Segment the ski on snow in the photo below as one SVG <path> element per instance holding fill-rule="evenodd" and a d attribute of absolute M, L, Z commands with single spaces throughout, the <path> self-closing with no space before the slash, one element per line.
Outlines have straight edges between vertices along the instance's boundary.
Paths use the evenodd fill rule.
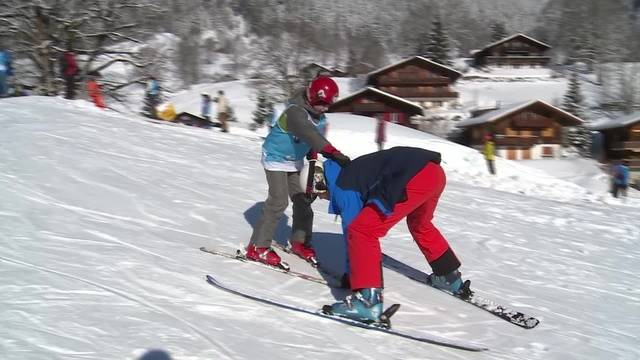
<path fill-rule="evenodd" d="M 233 253 L 212 249 L 204 247 L 200 247 L 200 250 L 207 253 L 224 257 L 231 259 L 237 260 L 242 262 L 249 263 L 268 269 L 278 272 L 286 274 L 290 276 L 297 277 L 309 281 L 325 285 L 329 285 L 327 281 L 321 278 L 299 272 L 293 271 L 289 269 L 278 268 L 261 263 L 256 261 L 252 261 L 247 259 L 244 254 L 241 250 L 237 250 Z"/>
<path fill-rule="evenodd" d="M 468 297 L 462 297 L 454 295 L 446 291 L 440 290 L 450 295 L 488 312 L 497 317 L 508 322 L 525 329 L 531 329 L 537 326 L 540 321 L 534 317 L 525 314 L 496 303 L 491 300 L 483 298 L 471 292 Z M 238 250 L 233 253 L 201 247 L 200 250 L 207 253 L 253 264 L 258 266 L 305 280 L 333 287 L 340 287 L 338 286 L 333 286 L 324 279 L 295 271 L 278 268 L 261 263 L 247 260 L 242 251 Z M 383 253 L 383 266 L 387 268 L 395 271 L 423 285 L 431 286 L 428 281 L 429 275 L 421 271 L 399 261 Z"/>
<path fill-rule="evenodd" d="M 485 345 L 464 341 L 460 341 L 434 335 L 426 334 L 413 334 L 409 332 L 376 326 L 342 317 L 326 314 L 318 310 L 314 310 L 269 299 L 264 297 L 252 295 L 248 293 L 228 286 L 222 283 L 212 276 L 207 274 L 206 279 L 209 284 L 223 291 L 249 299 L 265 304 L 297 312 L 332 320 L 348 325 L 384 333 L 416 341 L 449 347 L 463 350 L 474 351 L 478 351 L 489 350 Z M 393 305 L 386 311 L 391 315 L 399 306 Z"/>
<path fill-rule="evenodd" d="M 531 329 L 537 326 L 540 321 L 536 318 L 498 304 L 488 299 L 483 298 L 475 294 L 471 290 L 467 297 L 458 296 L 446 291 L 440 290 L 459 299 L 477 307 L 513 324 L 526 329 Z M 421 271 L 399 261 L 383 253 L 383 266 L 387 268 L 395 271 L 415 281 L 424 285 L 431 286 L 428 280 L 429 275 Z M 468 288 L 468 282 L 466 285 Z"/>

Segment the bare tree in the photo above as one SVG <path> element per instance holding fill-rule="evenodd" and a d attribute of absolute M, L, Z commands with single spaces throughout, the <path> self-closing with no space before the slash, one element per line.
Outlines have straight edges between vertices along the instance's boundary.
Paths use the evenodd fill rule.
<path fill-rule="evenodd" d="M 161 11 L 157 7 L 144 1 L 126 0 L 89 0 L 85 1 L 75 0 L 70 1 L 56 0 L 6 0 L 0 18 L 0 32 L 8 34 L 12 37 L 12 49 L 19 56 L 30 60 L 32 66 L 26 71 L 22 71 L 23 76 L 37 79 L 37 88 L 39 93 L 49 95 L 57 93 L 56 68 L 62 53 L 68 49 L 77 53 L 81 80 L 90 72 L 102 71 L 117 63 L 127 63 L 139 68 L 148 65 L 139 61 L 137 48 L 132 48 L 132 44 L 141 42 L 133 36 L 139 28 L 139 24 L 130 20 L 130 13 L 136 10 L 153 11 Z M 134 79 L 126 82 L 107 83 L 105 88 L 106 92 L 117 90 L 138 80 Z"/>
<path fill-rule="evenodd" d="M 271 37 L 267 38 L 263 43 L 259 54 L 260 64 L 259 76 L 269 81 L 280 93 L 280 98 L 290 97 L 303 86 L 303 81 L 297 71 L 302 68 L 305 60 L 307 60 L 302 40 L 287 33 L 285 33 L 278 39 Z"/>

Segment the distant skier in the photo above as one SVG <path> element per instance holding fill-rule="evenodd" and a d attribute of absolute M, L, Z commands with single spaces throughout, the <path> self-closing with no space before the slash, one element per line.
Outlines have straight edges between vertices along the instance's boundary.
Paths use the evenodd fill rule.
<path fill-rule="evenodd" d="M 156 120 L 157 116 L 157 112 L 156 108 L 160 103 L 160 86 L 158 81 L 154 76 L 150 76 L 149 79 L 146 90 L 146 104 L 145 104 L 148 109 L 149 115 Z"/>
<path fill-rule="evenodd" d="M 229 104 L 223 90 L 219 90 L 218 95 L 214 101 L 217 103 L 217 116 L 219 123 L 220 121 L 220 126 L 223 132 L 228 132 L 228 125 L 227 123 L 229 119 Z"/>
<path fill-rule="evenodd" d="M 405 217 L 411 234 L 433 271 L 430 281 L 436 287 L 458 294 L 464 290 L 459 268 L 461 264 L 446 240 L 432 222 L 433 217 L 439 198 L 445 187 L 446 177 L 440 165 L 441 157 L 439 153 L 413 147 L 395 147 L 359 157 L 343 168 L 331 160 L 324 161 L 324 182 L 318 182 L 315 187 L 320 197 L 330 201 L 329 212 L 341 216 L 344 236 L 348 250 L 350 286 L 353 292 L 346 300 L 330 305 L 333 314 L 364 321 L 379 322 L 383 310 L 382 259 L 379 238 L 385 236 L 392 227 Z"/>
<path fill-rule="evenodd" d="M 495 163 L 495 144 L 491 135 L 485 135 L 485 142 L 483 150 L 483 154 L 487 163 L 487 167 L 490 174 L 494 175 L 496 174 Z"/>
<path fill-rule="evenodd" d="M 89 96 L 92 100 L 96 106 L 104 110 L 106 107 L 100 86 L 97 80 L 101 75 L 98 71 L 93 71 L 88 74 L 88 80 L 86 85 L 87 87 L 87 92 Z"/>
<path fill-rule="evenodd" d="M 0 97 L 7 97 L 9 90 L 9 79 L 13 74 L 12 63 L 12 59 L 11 55 L 9 51 L 0 47 Z"/>
<path fill-rule="evenodd" d="M 211 126 L 212 124 L 210 116 L 211 110 L 211 98 L 208 94 L 202 93 L 201 96 L 201 117 L 205 119 L 207 122 L 207 126 Z"/>
<path fill-rule="evenodd" d="M 67 49 L 62 55 L 60 59 L 60 72 L 65 81 L 65 85 L 66 89 L 65 98 L 68 99 L 75 99 L 75 78 L 79 71 L 78 65 L 77 65 L 75 53 L 73 52 L 70 44 L 68 44 Z"/>
<path fill-rule="evenodd" d="M 384 144 L 386 141 L 386 121 L 384 118 L 380 117 L 378 119 L 377 117 L 376 133 L 376 137 L 375 141 L 378 146 L 378 150 L 380 151 L 384 149 Z"/>
<path fill-rule="evenodd" d="M 286 109 L 280 114 L 275 116 L 268 135 L 262 145 L 262 160 L 269 189 L 261 217 L 255 227 L 248 246 L 246 255 L 248 259 L 265 263 L 276 267 L 281 264 L 281 257 L 270 247 L 275 232 L 277 223 L 288 205 L 288 196 L 293 204 L 293 221 L 290 242 L 293 253 L 310 262 L 315 262 L 315 252 L 310 243 L 312 234 L 313 212 L 310 205 L 312 201 L 300 184 L 300 171 L 303 166 L 304 157 L 315 158 L 318 151 L 329 159 L 333 159 L 343 166 L 349 163 L 350 159 L 331 145 L 323 135 L 326 129 L 327 123 L 324 114 L 338 96 L 338 86 L 330 77 L 318 77 L 311 81 L 307 88 L 288 101 Z"/>
<path fill-rule="evenodd" d="M 628 161 L 622 161 L 614 166 L 613 171 L 614 178 L 613 181 L 613 195 L 616 199 L 620 195 L 626 198 L 629 184 L 630 173 L 628 165 L 629 165 Z"/>

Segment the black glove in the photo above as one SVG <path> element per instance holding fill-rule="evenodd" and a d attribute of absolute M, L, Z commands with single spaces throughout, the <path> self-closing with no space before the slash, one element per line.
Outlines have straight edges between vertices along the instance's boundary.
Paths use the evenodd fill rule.
<path fill-rule="evenodd" d="M 338 152 L 331 155 L 330 158 L 335 161 L 343 168 L 349 165 L 351 161 L 351 159 L 347 156 L 341 153 L 342 152 Z"/>

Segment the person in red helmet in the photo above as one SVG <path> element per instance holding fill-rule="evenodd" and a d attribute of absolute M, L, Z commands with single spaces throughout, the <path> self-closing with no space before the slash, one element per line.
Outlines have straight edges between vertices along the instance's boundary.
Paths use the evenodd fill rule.
<path fill-rule="evenodd" d="M 275 267 L 288 268 L 271 246 L 278 221 L 287 207 L 289 197 L 293 203 L 292 226 L 292 233 L 289 240 L 291 252 L 315 265 L 317 263 L 314 249 L 311 245 L 313 214 L 311 203 L 314 199 L 310 191 L 306 193 L 300 183 L 300 172 L 303 167 L 305 155 L 308 159 L 315 159 L 319 153 L 343 166 L 349 165 L 350 159 L 335 148 L 325 137 L 327 122 L 324 114 L 338 97 L 339 91 L 337 84 L 329 77 L 319 76 L 312 80 L 304 91 L 300 91 L 285 104 L 285 109 L 280 113 L 274 113 L 270 125 L 270 131 L 262 146 L 262 163 L 265 170 L 268 187 L 268 196 L 264 204 L 261 216 L 254 229 L 249 243 L 246 249 L 246 256 L 249 260 L 258 261 Z"/>

